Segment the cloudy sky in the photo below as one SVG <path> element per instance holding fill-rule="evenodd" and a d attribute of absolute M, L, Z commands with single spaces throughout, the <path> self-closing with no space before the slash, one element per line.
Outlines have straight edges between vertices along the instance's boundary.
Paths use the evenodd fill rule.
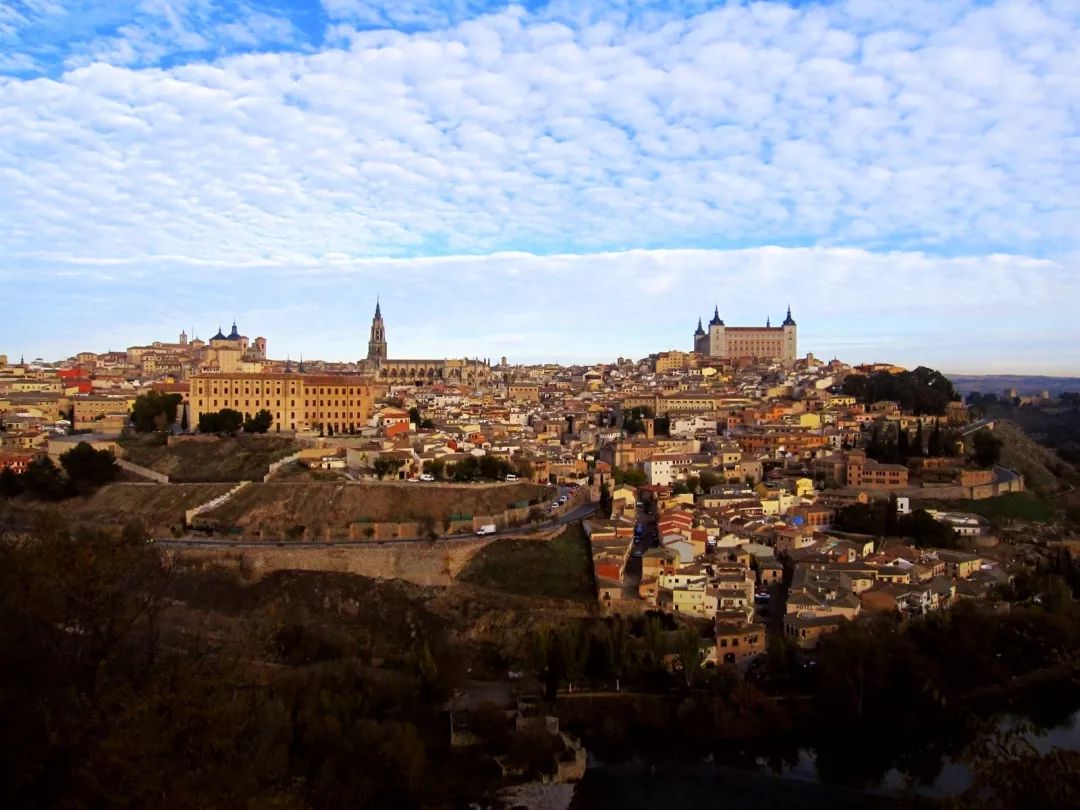
<path fill-rule="evenodd" d="M 855 0 L 751 3 L 558 0 L 512 4 L 474 0 L 1 0 L 0 13 L 0 353 L 54 358 L 195 332 L 204 338 L 236 319 L 243 333 L 268 337 L 271 355 L 354 359 L 363 356 L 376 295 L 381 296 L 392 356 L 603 360 L 689 346 L 696 320 L 718 306 L 728 325 L 756 325 L 793 309 L 803 350 L 854 361 L 887 360 L 960 372 L 1080 373 L 1080 4 L 1073 0 Z"/>

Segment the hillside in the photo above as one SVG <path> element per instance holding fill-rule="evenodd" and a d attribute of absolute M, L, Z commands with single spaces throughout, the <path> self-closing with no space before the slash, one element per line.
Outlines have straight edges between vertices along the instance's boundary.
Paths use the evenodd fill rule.
<path fill-rule="evenodd" d="M 26 525 L 37 516 L 49 511 L 60 513 L 74 526 L 119 530 L 127 523 L 141 524 L 149 533 L 158 536 L 167 536 L 173 528 L 182 526 L 185 511 L 227 492 L 230 487 L 226 484 L 176 484 L 114 483 L 104 487 L 89 497 L 79 497 L 56 503 L 33 501 L 23 497 L 11 502 L 11 517 L 17 525 Z"/>
<path fill-rule="evenodd" d="M 587 539 L 579 525 L 574 525 L 550 542 L 508 539 L 498 540 L 480 551 L 458 576 L 458 580 L 492 590 L 535 597 L 589 601 L 595 597 Z"/>
<path fill-rule="evenodd" d="M 242 436 L 206 440 L 184 441 L 162 446 L 125 446 L 124 459 L 168 475 L 172 482 L 194 483 L 199 482 L 234 482 L 246 480 L 261 481 L 270 464 L 297 451 L 300 447 L 291 439 L 274 436 Z"/>
<path fill-rule="evenodd" d="M 1023 474 L 1028 489 L 1043 497 L 1058 493 L 1071 487 L 1069 479 L 1075 477 L 1076 473 L 1072 466 L 1061 460 L 1055 452 L 1037 443 L 1014 423 L 1006 419 L 996 421 L 994 433 L 1004 441 L 1001 454 L 1000 463 Z"/>
<path fill-rule="evenodd" d="M 1005 391 L 1014 389 L 1022 396 L 1036 396 L 1046 390 L 1054 397 L 1068 391 L 1080 391 L 1080 377 L 1057 377 L 1033 375 L 983 375 L 947 374 L 958 392 L 965 395 L 973 391 L 984 393 L 994 393 L 1000 395 Z"/>
<path fill-rule="evenodd" d="M 394 482 L 372 483 L 285 483 L 269 482 L 248 486 L 219 508 L 206 513 L 206 518 L 227 525 L 253 530 L 268 524 L 290 525 L 315 523 L 334 528 L 346 528 L 356 521 L 421 521 L 430 518 L 440 527 L 454 515 L 466 516 L 494 514 L 520 503 L 541 502 L 551 496 L 547 487 L 525 482 L 486 485 L 464 484 L 435 484 Z"/>

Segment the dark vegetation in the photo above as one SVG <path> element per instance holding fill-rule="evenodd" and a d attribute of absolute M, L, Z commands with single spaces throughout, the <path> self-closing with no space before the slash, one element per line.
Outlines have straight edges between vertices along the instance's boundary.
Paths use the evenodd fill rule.
<path fill-rule="evenodd" d="M 852 374 L 845 378 L 842 387 L 843 393 L 855 397 L 860 402 L 867 405 L 880 401 L 896 401 L 903 410 L 919 415 L 943 415 L 948 404 L 960 399 L 951 382 L 938 371 L 921 366 L 913 370 L 894 374 L 879 371 L 869 375 Z"/>
<path fill-rule="evenodd" d="M 117 478 L 120 469 L 111 450 L 98 450 L 85 442 L 79 442 L 75 447 L 61 455 L 59 468 L 48 455 L 37 458 L 30 463 L 24 473 L 18 475 L 8 467 L 0 471 L 0 497 L 12 498 L 25 493 L 32 498 L 44 501 L 58 501 L 78 495 L 88 495 Z"/>
<path fill-rule="evenodd" d="M 960 544 L 956 532 L 949 526 L 936 520 L 923 509 L 917 509 L 906 515 L 897 515 L 895 499 L 874 501 L 868 504 L 853 504 L 838 511 L 835 526 L 843 531 L 880 537 L 897 537 L 910 538 L 914 546 L 921 548 L 930 547 L 952 549 L 958 548 Z"/>
<path fill-rule="evenodd" d="M 484 480 L 503 480 L 510 473 L 524 479 L 531 478 L 534 470 L 531 462 L 526 459 L 509 460 L 488 454 L 480 457 L 470 455 L 463 459 L 450 463 L 441 458 L 432 460 L 425 465 L 425 472 L 431 474 L 438 480 L 445 480 L 459 482 L 468 482 Z"/>
<path fill-rule="evenodd" d="M 457 576 L 460 581 L 499 591 L 526 596 L 560 599 L 587 600 L 595 597 L 591 560 L 586 538 L 580 526 L 572 525 L 552 541 L 498 539 L 480 551 Z"/>
<path fill-rule="evenodd" d="M 73 534 L 57 521 L 39 527 L 34 540 L 4 539 L 0 546 L 0 732 L 0 803 L 10 808 L 197 807 L 345 808 L 461 806 L 496 783 L 473 755 L 449 749 L 444 702 L 457 677 L 453 650 L 436 622 L 416 620 L 423 612 L 415 605 L 380 616 L 387 629 L 313 628 L 302 614 L 257 614 L 263 620 L 230 642 L 202 634 L 191 617 L 174 627 L 177 600 L 195 599 L 135 530 L 116 541 L 83 530 Z M 393 651 L 374 665 L 372 634 L 394 635 Z M 235 583 L 231 588 L 237 608 L 247 612 L 253 601 Z M 229 589 L 223 584 L 214 590 L 213 605 Z"/>
<path fill-rule="evenodd" d="M 774 641 L 754 682 L 700 664 L 701 633 L 664 616 L 588 618 L 529 605 L 520 609 L 471 587 L 449 613 L 444 606 L 454 593 L 339 574 L 282 572 L 247 586 L 229 574 L 166 568 L 137 528 L 113 539 L 69 528 L 48 514 L 29 539 L 3 538 L 0 551 L 0 732 L 0 799 L 7 807 L 240 807 L 307 808 L 465 806 L 501 783 L 490 755 L 503 754 L 525 774 L 538 775 L 561 751 L 550 735 L 514 732 L 495 711 L 477 711 L 470 722 L 481 743 L 470 749 L 450 748 L 445 700 L 461 682 L 466 659 L 476 668 L 476 633 L 502 632 L 490 653 L 492 676 L 510 665 L 533 675 L 550 696 L 556 687 L 619 689 L 608 696 L 558 697 L 549 706 L 607 762 L 637 754 L 695 762 L 712 753 L 727 763 L 792 763 L 800 747 L 814 748 L 823 779 L 855 786 L 872 783 L 893 765 L 920 780 L 936 775 L 944 757 L 967 753 L 988 781 L 983 803 L 1018 795 L 1034 796 L 1042 807 L 1066 807 L 1076 800 L 1076 761 L 1066 754 L 1041 756 L 996 740 L 969 748 L 1006 708 L 1050 725 L 1075 710 L 1080 613 L 1062 573 L 1076 568 L 1066 556 L 1010 594 L 1012 610 L 1001 615 L 972 602 L 903 626 L 890 619 L 852 625 L 825 640 L 814 668 L 787 642 Z M 517 588 L 504 569 L 487 584 Z M 1028 773 L 1054 784 L 1031 783 L 1019 794 Z M 774 694 L 813 698 L 777 702 Z"/>
<path fill-rule="evenodd" d="M 1054 519 L 1057 513 L 1052 504 L 1031 492 L 1005 493 L 993 498 L 974 500 L 935 500 L 919 501 L 923 505 L 930 508 L 974 513 L 986 517 L 995 528 L 1004 528 L 1015 522 L 1046 523 Z"/>
<path fill-rule="evenodd" d="M 875 422 L 865 448 L 868 457 L 882 463 L 893 463 L 906 464 L 911 457 L 935 457 L 939 458 L 963 456 L 963 447 L 959 432 L 950 430 L 944 430 L 936 424 L 925 436 L 921 422 L 913 432 L 897 428 L 893 430 L 879 422 Z"/>
<path fill-rule="evenodd" d="M 163 432 L 176 422 L 177 413 L 183 397 L 179 394 L 150 391 L 137 397 L 134 404 L 131 415 L 131 423 L 137 433 Z"/>
<path fill-rule="evenodd" d="M 1060 577 L 1049 575 L 1037 582 L 1041 605 L 1018 601 L 1002 616 L 976 602 L 963 602 L 950 610 L 901 625 L 893 616 L 854 623 L 827 637 L 815 657 L 807 660 L 785 640 L 773 640 L 763 665 L 744 681 L 725 668 L 699 671 L 691 680 L 657 662 L 679 648 L 678 633 L 664 633 L 655 619 L 644 619 L 644 626 L 614 618 L 596 626 L 579 642 L 580 632 L 558 626 L 535 643 L 538 676 L 565 682 L 576 677 L 579 689 L 593 678 L 610 683 L 618 670 L 627 693 L 558 698 L 556 708 L 566 724 L 606 763 L 634 760 L 700 762 L 711 754 L 715 761 L 752 767 L 763 758 L 775 768 L 793 767 L 801 749 L 812 749 L 822 781 L 859 788 L 876 785 L 894 767 L 917 783 L 933 782 L 947 759 L 962 759 L 976 771 L 980 787 L 950 801 L 954 807 L 974 807 L 1001 799 L 1000 807 L 1032 806 L 1007 803 L 1019 786 L 993 782 L 996 770 L 1016 763 L 1012 754 L 993 747 L 1002 738 L 996 726 L 1004 712 L 1026 716 L 1039 729 L 1065 722 L 1080 706 L 1076 676 L 1080 669 L 1080 610 Z M 1041 756 L 1028 749 L 1023 760 L 1033 773 L 1054 773 L 1059 781 L 1052 788 L 1033 782 L 1027 788 L 1042 796 L 1060 790 L 1062 801 L 1038 806 L 1069 808 L 1080 798 L 1080 755 L 1072 751 Z M 777 693 L 796 698 L 779 704 Z M 1024 778 L 1017 767 L 1010 768 L 1016 779 Z"/>
<path fill-rule="evenodd" d="M 198 429 L 200 433 L 227 435 L 231 436 L 236 434 L 244 425 L 244 415 L 238 411 L 228 408 L 223 408 L 218 411 L 201 414 L 199 418 Z"/>

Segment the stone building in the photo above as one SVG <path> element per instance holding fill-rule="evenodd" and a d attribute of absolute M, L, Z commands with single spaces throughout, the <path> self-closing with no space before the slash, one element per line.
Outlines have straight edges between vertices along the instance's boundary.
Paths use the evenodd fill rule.
<path fill-rule="evenodd" d="M 694 351 L 703 356 L 733 360 L 751 358 L 757 361 L 778 361 L 784 363 L 794 363 L 797 356 L 797 327 L 788 306 L 786 318 L 779 327 L 772 327 L 768 318 L 765 327 L 745 327 L 727 326 L 720 317 L 717 306 L 708 326 L 708 331 L 704 330 L 700 317 L 694 336 Z"/>
<path fill-rule="evenodd" d="M 489 360 L 469 359 L 388 359 L 388 346 L 385 325 L 381 311 L 381 306 L 378 301 L 371 325 L 367 357 L 361 363 L 364 372 L 384 384 L 410 384 L 419 385 L 439 383 L 474 385 L 487 381 L 492 375 Z"/>

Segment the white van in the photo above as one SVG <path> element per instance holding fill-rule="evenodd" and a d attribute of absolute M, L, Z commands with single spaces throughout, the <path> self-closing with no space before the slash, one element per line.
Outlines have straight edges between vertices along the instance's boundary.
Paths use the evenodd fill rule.
<path fill-rule="evenodd" d="M 506 481 L 509 482 L 517 481 L 517 476 L 514 474 L 507 474 L 505 478 Z"/>

